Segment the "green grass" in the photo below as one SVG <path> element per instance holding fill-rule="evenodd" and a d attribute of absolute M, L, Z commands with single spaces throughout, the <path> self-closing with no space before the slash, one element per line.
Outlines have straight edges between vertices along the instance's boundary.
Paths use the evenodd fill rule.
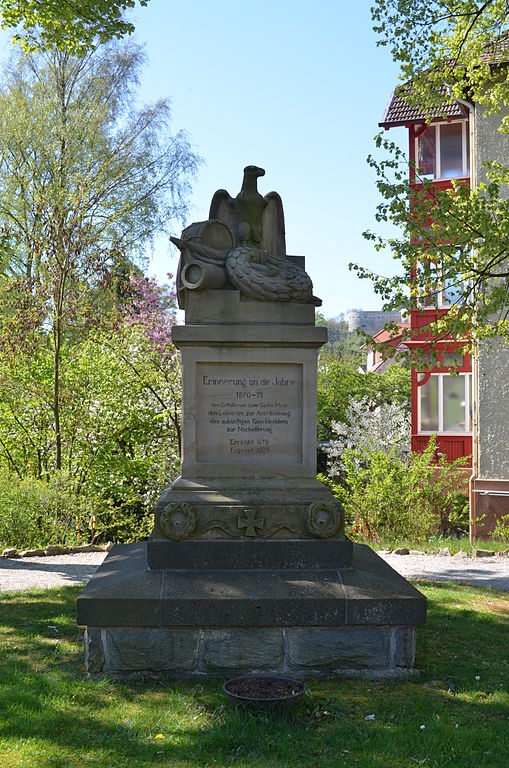
<path fill-rule="evenodd" d="M 241 768 L 337 768 L 348 765 L 363 768 L 408 768 L 414 765 L 468 768 L 505 768 L 509 751 L 509 668 L 508 653 L 509 595 L 456 585 L 420 582 L 419 586 L 429 599 L 429 622 L 418 631 L 418 666 L 422 671 L 421 678 L 405 683 L 342 680 L 322 682 L 308 680 L 308 693 L 301 708 L 292 716 L 255 715 L 231 710 L 221 692 L 221 680 L 134 684 L 84 680 L 81 634 L 75 626 L 75 602 L 80 587 L 3 595 L 0 604 L 0 765 L 4 768 L 116 768 L 237 766 Z M 373 712 L 375 720 L 364 720 Z"/>
<path fill-rule="evenodd" d="M 504 551 L 508 551 L 509 547 L 508 542 L 503 542 L 493 539 L 478 539 L 471 545 L 468 536 L 434 536 L 423 542 L 417 542 L 406 537 L 402 537 L 395 542 L 393 539 L 385 541 L 382 536 L 375 541 L 370 540 L 365 542 L 375 550 L 387 549 L 392 550 L 401 547 L 432 553 L 437 553 L 442 549 L 448 548 L 452 555 L 459 551 L 471 553 L 473 549 L 484 549 L 495 552 Z M 360 541 L 363 539 L 354 536 L 353 539 Z"/>

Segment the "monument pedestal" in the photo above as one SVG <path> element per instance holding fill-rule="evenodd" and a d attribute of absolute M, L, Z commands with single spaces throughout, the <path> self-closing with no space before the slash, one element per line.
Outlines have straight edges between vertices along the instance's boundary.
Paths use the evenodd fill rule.
<path fill-rule="evenodd" d="M 173 568 L 164 570 L 148 569 L 147 543 L 115 546 L 78 599 L 78 623 L 85 626 L 85 652 L 87 671 L 92 676 L 108 675 L 123 678 L 163 675 L 178 677 L 263 672 L 296 676 L 350 675 L 374 678 L 400 678 L 412 675 L 415 652 L 415 626 L 425 622 L 426 602 L 422 595 L 366 546 L 344 541 L 283 540 L 259 541 L 202 541 L 170 542 L 165 555 L 173 560 Z"/>
<path fill-rule="evenodd" d="M 78 623 L 85 626 L 87 673 L 125 676 L 161 673 L 177 676 L 253 672 L 304 674 L 367 674 L 382 677 L 412 674 L 416 625 L 425 622 L 426 599 L 367 547 L 352 544 L 344 535 L 344 510 L 328 488 L 316 480 L 316 375 L 318 349 L 327 341 L 327 328 L 315 326 L 315 299 L 302 257 L 286 255 L 282 201 L 275 192 L 262 197 L 256 190 L 256 179 L 264 171 L 248 165 L 241 194 L 234 200 L 222 189 L 213 196 L 210 221 L 190 225 L 175 242 L 181 250 L 178 283 L 179 301 L 186 314 L 185 326 L 174 327 L 173 340 L 182 353 L 183 385 L 182 455 L 181 476 L 163 492 L 156 505 L 154 530 L 150 542 L 115 547 L 78 599 Z"/>

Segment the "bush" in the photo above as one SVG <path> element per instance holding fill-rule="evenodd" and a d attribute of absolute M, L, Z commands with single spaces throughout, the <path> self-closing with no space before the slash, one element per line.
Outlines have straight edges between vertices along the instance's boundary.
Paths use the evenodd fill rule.
<path fill-rule="evenodd" d="M 345 422 L 333 422 L 332 427 L 337 436 L 335 440 L 331 441 L 328 450 L 330 471 L 332 475 L 339 475 L 345 468 L 342 457 L 346 450 L 353 450 L 356 457 L 361 461 L 365 453 L 380 452 L 387 455 L 390 451 L 399 458 L 406 461 L 410 458 L 411 433 L 410 416 L 406 409 L 398 403 L 384 403 L 377 405 L 372 404 L 368 398 L 364 398 L 358 401 L 354 401 L 347 407 Z"/>
<path fill-rule="evenodd" d="M 54 476 L 50 482 L 29 478 L 19 478 L 13 475 L 5 474 L 0 479 L 0 546 L 22 549 L 47 546 L 49 544 L 60 544 L 71 545 L 76 543 L 76 518 L 82 516 L 82 508 L 76 496 L 68 490 L 68 479 L 62 474 Z"/>
<path fill-rule="evenodd" d="M 424 543 L 429 537 L 439 534 L 450 526 L 451 515 L 458 515 L 459 500 L 457 471 L 462 459 L 449 464 L 443 456 L 436 462 L 436 439 L 432 437 L 425 451 L 420 454 L 412 454 L 408 461 L 397 455 L 395 447 L 388 452 L 366 448 L 346 450 L 342 455 L 343 481 L 336 491 L 345 508 L 346 518 L 350 522 L 352 535 L 374 541 L 381 537 L 389 544 L 405 538 Z"/>
<path fill-rule="evenodd" d="M 509 513 L 498 518 L 494 529 L 490 535 L 495 539 L 499 540 L 505 544 L 509 544 Z"/>

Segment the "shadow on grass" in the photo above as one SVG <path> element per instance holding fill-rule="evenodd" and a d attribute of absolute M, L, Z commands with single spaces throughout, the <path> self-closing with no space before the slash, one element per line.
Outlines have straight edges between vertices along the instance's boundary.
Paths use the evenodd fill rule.
<path fill-rule="evenodd" d="M 75 625 L 75 601 L 79 588 L 8 595 L 0 601 L 0 711 L 0 755 L 7 768 L 41 766 L 50 768 L 146 766 L 238 766 L 328 768 L 356 763 L 364 768 L 403 768 L 413 764 L 505 767 L 509 747 L 507 633 L 508 596 L 454 585 L 420 583 L 429 601 L 428 624 L 419 631 L 417 665 L 422 671 L 421 679 L 408 683 L 374 683 L 350 680 L 308 681 L 308 695 L 295 715 L 255 714 L 230 709 L 221 691 L 221 680 L 134 684 L 84 680 L 81 635 Z"/>

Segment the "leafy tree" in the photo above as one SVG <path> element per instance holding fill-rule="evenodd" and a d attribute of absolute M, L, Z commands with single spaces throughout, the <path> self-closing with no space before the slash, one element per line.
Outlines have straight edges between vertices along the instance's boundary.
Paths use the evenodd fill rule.
<path fill-rule="evenodd" d="M 411 81 L 411 88 L 405 91 L 413 102 L 434 111 L 442 106 L 447 93 L 444 87 L 448 86 L 452 97 L 463 98 L 467 95 L 474 101 L 492 107 L 497 111 L 499 106 L 507 102 L 507 79 L 505 73 L 499 78 L 493 78 L 493 65 L 506 60 L 507 42 L 506 35 L 509 19 L 509 7 L 506 0 L 375 0 L 372 10 L 375 31 L 379 36 L 378 44 L 390 47 L 393 59 L 401 64 L 402 79 Z"/>
<path fill-rule="evenodd" d="M 325 347 L 324 352 L 328 353 L 332 351 L 346 361 L 348 361 L 353 365 L 362 365 L 365 359 L 365 355 L 361 348 L 365 340 L 358 334 L 349 332 L 348 324 L 343 315 L 333 318 L 326 319 L 320 312 L 316 312 L 316 325 L 326 326 L 328 330 L 328 342 Z"/>
<path fill-rule="evenodd" d="M 46 2 L 39 0 L 0 0 L 0 22 L 3 29 L 18 29 L 14 37 L 14 42 L 20 42 L 26 51 L 38 49 L 64 48 L 75 54 L 82 54 L 99 42 L 101 43 L 133 33 L 134 26 L 124 18 L 123 13 L 136 5 L 136 0 L 53 0 Z M 150 0 L 139 0 L 140 6 L 146 6 Z"/>
<path fill-rule="evenodd" d="M 447 286 L 454 292 L 453 306 L 429 327 L 435 337 L 466 339 L 465 347 L 473 349 L 481 338 L 497 336 L 509 339 L 507 296 L 509 285 L 509 201 L 503 190 L 509 182 L 509 167 L 492 161 L 486 168 L 487 180 L 472 191 L 456 182 L 450 190 L 438 189 L 426 179 L 413 188 L 408 179 L 408 159 L 396 145 L 379 135 L 376 144 L 384 150 L 386 157 L 381 163 L 369 158 L 377 174 L 377 184 L 383 200 L 377 211 L 378 221 L 391 221 L 401 229 L 402 236 L 385 239 L 370 232 L 364 234 L 379 249 L 389 248 L 402 267 L 399 276 L 379 276 L 357 265 L 350 265 L 361 277 L 373 280 L 375 289 L 383 298 L 386 309 L 409 309 L 424 304 L 433 305 L 437 292 Z M 466 97 L 488 112 L 498 114 L 501 134 L 509 133 L 509 117 L 504 109 L 509 102 L 509 84 L 507 62 L 509 6 L 501 0 L 478 2 L 474 0 L 377 0 L 372 11 L 381 44 L 390 46 L 394 58 L 401 63 L 403 76 L 410 81 L 400 89 L 407 100 L 424 108 L 430 117 L 439 115 L 444 101 Z"/>
<path fill-rule="evenodd" d="M 31 349 L 0 357 L 0 467 L 5 483 L 0 485 L 0 544 L 19 546 L 45 544 L 59 536 L 61 542 L 74 532 L 74 516 L 78 516 L 83 530 L 91 513 L 96 517 L 96 533 L 104 539 L 131 540 L 149 534 L 154 502 L 164 485 L 176 475 L 179 459 L 181 376 L 179 358 L 170 336 L 175 304 L 173 293 L 135 274 L 125 300 L 109 328 L 90 330 L 83 338 L 65 340 L 61 352 L 61 426 L 62 466 L 57 470 L 54 453 L 55 435 L 52 406 L 53 364 L 51 345 L 42 341 Z M 20 522 L 15 526 L 10 523 L 15 507 Z M 19 486 L 19 493 L 8 490 Z"/>
<path fill-rule="evenodd" d="M 79 59 L 64 51 L 54 51 L 45 55 L 16 57 L 6 71 L 0 94 L 0 229 L 3 233 L 4 276 L 0 291 L 11 297 L 10 310 L 1 317 L 3 350 L 16 354 L 16 347 L 37 350 L 29 364 L 41 357 L 45 373 L 44 400 L 52 404 L 54 467 L 60 471 L 64 463 L 62 408 L 64 371 L 61 363 L 75 342 L 104 314 L 104 282 L 108 275 L 117 273 L 120 264 L 141 258 L 154 233 L 165 229 L 172 218 L 186 211 L 185 197 L 198 162 L 183 133 L 169 134 L 169 108 L 165 100 L 135 112 L 132 105 L 139 69 L 143 59 L 140 49 L 132 44 L 106 46 Z M 51 387 L 46 377 L 49 351 L 51 359 Z"/>
<path fill-rule="evenodd" d="M 348 410 L 353 401 L 368 400 L 372 409 L 384 403 L 397 403 L 409 411 L 410 407 L 410 372 L 397 365 L 391 365 L 384 374 L 360 372 L 357 366 L 344 361 L 333 351 L 325 352 L 320 355 L 318 370 L 317 402 L 318 441 L 334 440 L 333 422 L 349 423 Z"/>

